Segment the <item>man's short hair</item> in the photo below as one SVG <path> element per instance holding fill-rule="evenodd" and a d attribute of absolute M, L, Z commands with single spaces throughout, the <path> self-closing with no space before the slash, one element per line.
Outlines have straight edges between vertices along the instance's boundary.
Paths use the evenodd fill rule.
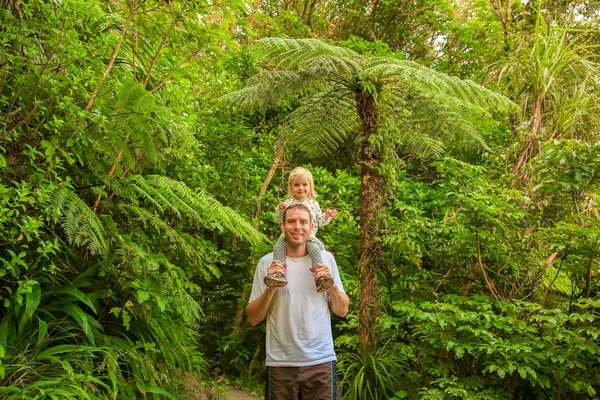
<path fill-rule="evenodd" d="M 312 225 L 312 218 L 310 210 L 306 205 L 299 203 L 294 203 L 288 206 L 287 206 L 283 213 L 283 215 L 282 222 L 285 223 L 286 219 L 287 211 L 291 209 L 297 209 L 304 210 L 308 213 L 309 219 L 309 221 Z"/>

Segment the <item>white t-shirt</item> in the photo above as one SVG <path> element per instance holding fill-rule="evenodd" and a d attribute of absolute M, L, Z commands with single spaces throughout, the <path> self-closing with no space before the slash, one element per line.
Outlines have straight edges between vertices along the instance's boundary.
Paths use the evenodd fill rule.
<path fill-rule="evenodd" d="M 308 255 L 301 258 L 286 257 L 288 286 L 278 289 L 273 298 L 266 319 L 266 366 L 308 366 L 336 360 L 333 343 L 329 305 L 329 293 L 317 293 L 313 275 L 310 270 L 311 260 Z M 266 289 L 263 279 L 274 257 L 271 252 L 260 260 L 255 271 L 250 301 L 254 301 L 262 295 Z M 329 266 L 336 285 L 340 291 L 344 292 L 336 262 L 331 252 L 322 251 L 323 263 Z"/>

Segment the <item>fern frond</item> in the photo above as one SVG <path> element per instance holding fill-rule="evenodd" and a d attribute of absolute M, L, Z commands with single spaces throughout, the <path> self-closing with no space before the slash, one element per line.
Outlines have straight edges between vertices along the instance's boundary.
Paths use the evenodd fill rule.
<path fill-rule="evenodd" d="M 399 89 L 415 94 L 426 94 L 443 102 L 455 110 L 466 109 L 475 109 L 480 113 L 489 114 L 490 109 L 506 112 L 519 110 L 517 105 L 504 96 L 483 87 L 470 80 L 463 80 L 423 67 L 416 63 L 410 61 L 387 58 L 376 58 L 371 66 L 364 71 L 365 75 L 371 75 L 394 82 Z"/>
<path fill-rule="evenodd" d="M 145 200 L 157 206 L 162 212 L 171 211 L 179 217 L 184 213 L 195 222 L 207 227 L 214 222 L 218 223 L 233 233 L 253 243 L 263 242 L 266 238 L 241 216 L 229 207 L 224 206 L 213 197 L 201 190 L 194 191 L 182 182 L 160 175 L 145 176 L 135 175 L 129 179 L 136 187 L 137 192 Z"/>
<path fill-rule="evenodd" d="M 246 111 L 259 111 L 264 112 L 275 106 L 284 98 L 286 94 L 304 94 L 309 90 L 317 86 L 322 79 L 313 73 L 306 71 L 262 71 L 250 79 L 246 87 L 237 91 L 232 92 L 218 98 L 217 102 L 228 104 L 229 106 Z"/>
<path fill-rule="evenodd" d="M 330 75 L 339 75 L 347 77 L 353 76 L 364 69 L 367 58 L 360 56 L 352 56 L 354 57 L 342 56 L 322 55 L 312 59 L 307 62 L 307 69 L 312 71 L 316 74 L 320 74 L 325 76 Z"/>
<path fill-rule="evenodd" d="M 62 188 L 55 191 L 53 195 L 52 200 L 54 211 L 54 218 L 59 221 L 65 232 L 70 243 L 79 246 L 87 246 L 91 254 L 98 255 L 102 255 L 106 253 L 107 247 L 103 225 L 96 215 L 80 197 L 68 188 Z"/>
<path fill-rule="evenodd" d="M 258 56 L 265 60 L 274 64 L 277 68 L 288 69 L 298 68 L 305 64 L 309 60 L 322 56 L 351 57 L 359 57 L 358 53 L 346 48 L 330 45 L 318 39 L 296 39 L 274 38 L 266 38 L 256 41 L 256 51 Z"/>
<path fill-rule="evenodd" d="M 442 155 L 446 150 L 444 143 L 451 143 L 462 137 L 475 142 L 487 149 L 488 148 L 474 124 L 468 119 L 452 111 L 446 105 L 426 96 L 412 96 L 400 95 L 394 97 L 393 103 L 381 108 L 381 127 L 387 134 L 392 144 L 405 151 L 413 153 L 425 158 L 436 158 Z"/>
<path fill-rule="evenodd" d="M 158 149 L 160 145 L 167 142 L 167 137 L 165 133 L 166 127 L 171 123 L 170 119 L 171 113 L 163 106 L 158 101 L 154 94 L 148 91 L 141 85 L 132 80 L 130 80 L 121 85 L 120 90 L 117 95 L 118 106 L 116 110 L 117 117 L 115 119 L 115 123 L 116 127 L 125 131 L 133 143 L 138 143 L 142 148 L 144 156 L 154 162 L 159 161 L 159 153 Z"/>
<path fill-rule="evenodd" d="M 278 146 L 285 141 L 296 145 L 303 151 L 317 155 L 324 155 L 332 153 L 349 138 L 358 135 L 360 124 L 354 104 L 348 100 L 348 93 L 344 93 L 345 88 L 340 87 L 336 97 L 331 91 L 323 92 L 304 100 L 302 104 L 289 115 L 280 132 Z"/>
<path fill-rule="evenodd" d="M 404 132 L 405 134 L 398 138 L 401 143 L 400 147 L 402 151 L 418 155 L 423 158 L 438 158 L 443 156 L 446 152 L 446 148 L 441 140 L 425 135 L 415 135 L 408 132 Z"/>
<path fill-rule="evenodd" d="M 137 220 L 146 228 L 151 227 L 159 233 L 164 235 L 165 239 L 179 249 L 186 257 L 197 261 L 201 261 L 201 257 L 187 241 L 175 230 L 170 227 L 163 219 L 160 215 L 154 214 L 144 208 L 122 204 L 118 208 L 123 212 L 133 216 Z"/>

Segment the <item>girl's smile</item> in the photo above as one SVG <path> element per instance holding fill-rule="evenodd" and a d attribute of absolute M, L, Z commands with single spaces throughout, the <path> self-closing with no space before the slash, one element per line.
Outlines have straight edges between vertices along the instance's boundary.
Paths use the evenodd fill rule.
<path fill-rule="evenodd" d="M 296 200 L 307 200 L 311 189 L 310 184 L 305 177 L 300 176 L 292 178 L 291 183 L 292 194 Z"/>

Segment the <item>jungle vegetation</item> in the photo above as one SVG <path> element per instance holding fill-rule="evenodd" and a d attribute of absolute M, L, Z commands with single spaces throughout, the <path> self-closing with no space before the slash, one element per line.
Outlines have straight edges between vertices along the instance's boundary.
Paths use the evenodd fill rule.
<path fill-rule="evenodd" d="M 219 387 L 233 383 L 260 394 L 264 377 L 264 326 L 250 327 L 243 316 L 255 266 L 279 235 L 271 216 L 276 204 L 285 198 L 287 174 L 299 164 L 312 170 L 322 207 L 336 207 L 339 216 L 318 234 L 337 260 L 351 304 L 347 318 L 333 318 L 342 394 L 347 399 L 594 399 L 600 392 L 599 208 L 600 170 L 599 45 L 600 1 L 534 0 L 229 0 L 0 0 L 0 399 L 195 399 L 198 386 Z"/>

